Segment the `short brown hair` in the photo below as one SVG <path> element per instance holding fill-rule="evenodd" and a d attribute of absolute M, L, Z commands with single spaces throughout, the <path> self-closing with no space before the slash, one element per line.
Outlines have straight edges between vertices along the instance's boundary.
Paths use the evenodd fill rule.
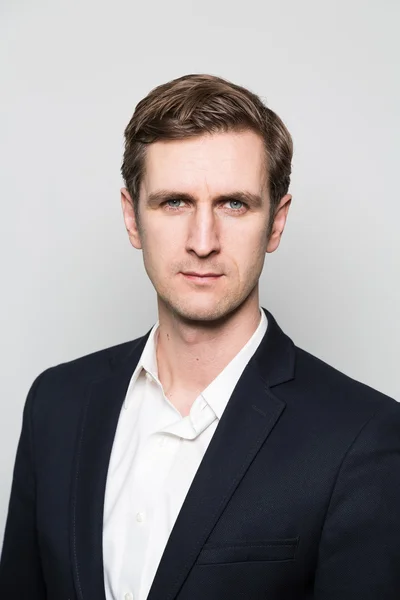
<path fill-rule="evenodd" d="M 126 187 L 133 201 L 137 220 L 139 191 L 144 172 L 146 145 L 161 140 L 183 139 L 209 133 L 232 131 L 252 130 L 260 135 L 263 139 L 267 157 L 268 171 L 268 186 L 270 199 L 269 238 L 277 205 L 282 197 L 287 193 L 290 181 L 293 146 L 291 135 L 280 118 L 262 102 L 259 97 L 247 89 L 215 76 L 204 74 L 189 74 L 158 86 L 137 104 L 133 115 L 124 132 L 125 144 L 121 173 Z"/>

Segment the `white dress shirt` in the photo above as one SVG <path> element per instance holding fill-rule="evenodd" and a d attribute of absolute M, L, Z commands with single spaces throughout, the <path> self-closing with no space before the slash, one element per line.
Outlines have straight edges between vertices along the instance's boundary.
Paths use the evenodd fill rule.
<path fill-rule="evenodd" d="M 244 369 L 259 345 L 267 329 L 267 317 L 260 306 L 261 320 L 254 334 L 224 369 L 195 400 L 188 415 L 184 417 L 171 403 L 165 395 L 158 374 L 156 354 L 159 320 L 153 327 L 131 379 L 120 415 L 112 450 L 107 478 L 103 519 L 103 545 L 104 579 L 107 600 L 146 600 L 168 539 L 187 493 L 230 397 Z"/>

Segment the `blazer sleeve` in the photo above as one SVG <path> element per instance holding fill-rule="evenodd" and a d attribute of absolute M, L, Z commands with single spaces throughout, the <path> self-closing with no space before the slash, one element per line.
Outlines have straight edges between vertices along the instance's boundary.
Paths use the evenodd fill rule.
<path fill-rule="evenodd" d="M 389 405 L 385 403 L 363 427 L 348 450 L 342 464 L 332 493 L 321 536 L 314 591 L 316 600 L 353 600 L 357 598 L 364 600 L 400 600 L 400 405 L 393 399 Z"/>
<path fill-rule="evenodd" d="M 31 418 L 32 406 L 38 386 L 45 371 L 34 380 L 25 402 L 23 414 L 22 427 L 16 454 L 11 490 L 0 564 L 0 598 L 28 598 L 32 600 L 46 600 L 46 591 L 41 566 L 40 553 L 38 545 L 35 517 L 35 477 Z"/>

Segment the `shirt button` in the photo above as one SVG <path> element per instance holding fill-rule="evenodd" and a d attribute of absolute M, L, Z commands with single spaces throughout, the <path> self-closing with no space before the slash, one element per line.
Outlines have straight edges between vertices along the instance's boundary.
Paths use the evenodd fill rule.
<path fill-rule="evenodd" d="M 145 513 L 141 512 L 140 512 L 136 514 L 136 519 L 139 523 L 140 522 L 144 521 L 145 517 Z"/>
<path fill-rule="evenodd" d="M 124 595 L 124 600 L 133 600 L 133 595 L 129 592 Z"/>

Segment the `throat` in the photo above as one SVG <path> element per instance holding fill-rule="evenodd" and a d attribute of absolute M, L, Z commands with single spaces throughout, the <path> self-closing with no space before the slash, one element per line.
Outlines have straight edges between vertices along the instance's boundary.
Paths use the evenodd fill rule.
<path fill-rule="evenodd" d="M 197 397 L 198 397 L 202 390 L 197 392 L 181 390 L 178 391 L 170 390 L 168 392 L 164 391 L 165 395 L 169 401 L 178 411 L 183 417 L 189 415 L 191 408 Z"/>

